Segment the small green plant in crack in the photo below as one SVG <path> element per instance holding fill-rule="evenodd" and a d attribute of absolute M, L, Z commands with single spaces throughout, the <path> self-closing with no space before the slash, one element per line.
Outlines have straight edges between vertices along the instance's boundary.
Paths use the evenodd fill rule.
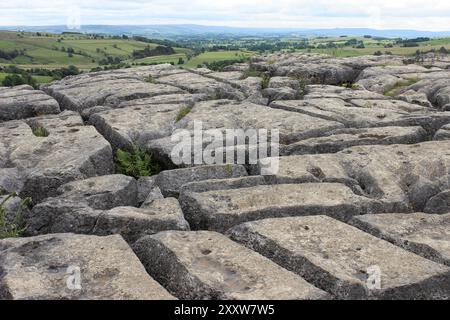
<path fill-rule="evenodd" d="M 261 88 L 264 89 L 268 88 L 270 80 L 270 76 L 266 74 L 262 74 L 261 79 L 262 77 L 261 84 Z"/>
<path fill-rule="evenodd" d="M 153 75 L 149 75 L 146 80 L 148 83 L 155 83 L 155 79 L 151 76 Z"/>
<path fill-rule="evenodd" d="M 192 109 L 192 106 L 187 106 L 182 108 L 181 108 L 177 114 L 176 118 L 176 122 L 178 122 L 183 119 L 186 115 L 190 113 Z"/>
<path fill-rule="evenodd" d="M 225 169 L 226 173 L 230 175 L 233 173 L 233 166 L 230 164 L 226 164 Z"/>
<path fill-rule="evenodd" d="M 23 210 L 30 206 L 32 202 L 31 198 L 27 198 L 21 201 L 12 219 L 8 219 L 7 214 L 7 210 L 5 206 L 8 201 L 18 195 L 14 193 L 7 196 L 0 204 L 0 239 L 8 238 L 21 237 L 26 230 L 26 227 L 23 226 L 23 220 L 22 216 Z"/>
<path fill-rule="evenodd" d="M 263 73 L 252 68 L 248 68 L 244 73 L 242 77 L 242 79 L 245 79 L 251 77 L 261 77 L 262 74 Z"/>
<path fill-rule="evenodd" d="M 48 133 L 45 128 L 41 126 L 38 126 L 36 127 L 32 130 L 33 134 L 37 137 L 47 137 L 48 135 Z"/>
<path fill-rule="evenodd" d="M 158 164 L 152 164 L 151 159 L 151 155 L 144 150 L 138 147 L 133 147 L 133 152 L 128 152 L 121 149 L 117 151 L 115 159 L 117 167 L 117 171 L 119 173 L 137 178 L 144 176 L 149 176 L 158 173 L 160 170 Z"/>
<path fill-rule="evenodd" d="M 348 82 L 344 83 L 343 82 L 342 87 L 350 89 L 355 90 L 359 89 L 359 85 L 355 83 L 346 83 Z"/>

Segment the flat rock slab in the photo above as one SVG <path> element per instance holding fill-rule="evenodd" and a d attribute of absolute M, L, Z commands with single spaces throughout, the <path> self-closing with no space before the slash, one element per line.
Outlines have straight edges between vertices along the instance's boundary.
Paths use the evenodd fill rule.
<path fill-rule="evenodd" d="M 284 110 L 277 110 L 269 107 L 248 102 L 239 103 L 227 100 L 220 100 L 218 101 L 210 101 L 198 103 L 182 120 L 177 123 L 176 128 L 192 131 L 194 128 L 194 121 L 201 121 L 204 130 L 213 129 L 264 129 L 271 130 L 278 129 L 280 136 L 280 143 L 291 143 L 303 139 L 317 136 L 326 132 L 345 127 L 340 122 L 326 120 L 316 117 L 312 117 L 308 115 Z"/>
<path fill-rule="evenodd" d="M 386 97 L 381 94 L 366 90 L 362 88 L 352 89 L 346 88 L 341 86 L 321 85 L 309 85 L 305 87 L 306 93 L 304 97 L 305 100 L 311 99 L 324 98 L 338 98 L 346 100 L 353 99 L 386 99 Z"/>
<path fill-rule="evenodd" d="M 105 210 L 120 206 L 138 206 L 137 192 L 137 181 L 131 177 L 119 174 L 107 175 L 71 182 L 62 186 L 58 190 L 58 195 L 66 199 L 69 199 L 87 203 L 90 208 L 99 209 Z"/>
<path fill-rule="evenodd" d="M 124 107 L 124 108 L 109 110 L 93 114 L 89 119 L 89 122 L 94 125 L 99 132 L 109 141 L 114 148 L 131 149 L 133 145 L 145 146 L 149 141 L 168 136 L 172 133 L 173 126 L 180 111 L 186 105 L 180 104 L 158 104 L 144 106 L 140 105 Z"/>
<path fill-rule="evenodd" d="M 162 232 L 152 236 L 144 237 L 134 244 L 133 248 L 149 273 L 169 290 L 173 294 L 181 299 L 266 300 L 277 299 L 323 299 L 327 297 L 326 293 L 309 284 L 300 277 L 280 267 L 271 261 L 215 232 L 199 231 L 201 232 Z"/>
<path fill-rule="evenodd" d="M 116 235 L 103 237 L 67 234 L 53 234 L 36 237 L 0 240 L 0 299 L 28 300 L 81 299 L 79 300 L 104 299 L 122 300 L 124 299 L 153 300 L 174 299 L 169 293 L 147 274 L 144 268 L 131 249 L 121 237 Z M 79 274 L 80 283 L 76 280 Z"/>
<path fill-rule="evenodd" d="M 26 118 L 47 114 L 55 114 L 60 113 L 60 107 L 56 100 L 39 90 L 35 90 L 29 86 L 25 85 L 23 86 L 18 86 L 10 88 L 0 87 L 0 121 L 16 120 Z"/>
<path fill-rule="evenodd" d="M 380 206 L 369 213 L 384 212 L 421 212 L 428 207 L 429 213 L 445 213 L 450 212 L 450 198 L 447 191 L 438 192 L 449 189 L 450 156 L 448 152 L 450 145 L 448 140 L 410 144 L 357 146 L 349 148 L 334 154 L 322 154 L 279 157 L 279 169 L 273 177 L 277 183 L 334 182 L 339 182 L 348 186 L 357 194 L 363 195 L 375 201 L 379 201 Z"/>
<path fill-rule="evenodd" d="M 224 231 L 233 226 L 243 222 L 274 217 L 292 216 L 316 214 L 327 214 L 343 220 L 347 220 L 354 215 L 365 212 L 371 203 L 370 199 L 355 194 L 347 186 L 337 183 L 305 183 L 299 184 L 264 185 L 245 188 L 224 190 L 216 190 L 204 192 L 191 192 L 183 193 L 179 200 L 186 218 L 193 229 L 204 229 L 218 231 Z"/>
<path fill-rule="evenodd" d="M 66 198 L 63 196 L 59 198 L 49 198 L 35 206 L 30 214 L 23 215 L 27 226 L 26 234 L 30 235 L 36 235 L 50 233 L 69 233 L 101 235 L 119 234 L 123 236 L 125 240 L 131 243 L 143 236 L 166 230 L 189 230 L 189 225 L 184 218 L 183 213 L 177 200 L 173 198 L 155 199 L 148 205 L 142 208 L 127 206 L 116 207 L 108 210 L 101 210 L 90 207 L 88 203 L 75 199 Z"/>
<path fill-rule="evenodd" d="M 185 218 L 177 200 L 173 198 L 165 198 L 163 199 L 156 199 L 151 202 L 152 203 L 141 208 L 127 207 L 117 207 L 101 214 L 97 222 L 92 231 L 93 234 L 101 235 L 120 234 L 130 243 L 136 242 L 139 238 L 157 233 L 161 231 L 170 230 L 178 230 L 185 231 L 190 229 L 189 225 Z"/>
<path fill-rule="evenodd" d="M 150 80 L 164 72 L 167 72 L 175 68 L 167 64 L 158 66 L 153 66 L 93 73 L 83 74 L 77 76 L 67 77 L 62 80 L 54 82 L 43 87 L 43 90 L 56 99 L 63 109 L 73 110 L 81 112 L 85 109 L 96 106 L 101 105 L 116 107 L 123 101 L 138 99 L 160 95 L 185 93 L 184 91 L 176 87 L 154 83 Z"/>
<path fill-rule="evenodd" d="M 247 176 L 247 172 L 244 166 L 228 164 L 229 165 L 222 165 L 200 166 L 189 168 L 164 171 L 157 175 L 155 182 L 161 190 L 164 196 L 169 197 L 173 196 L 178 197 L 181 187 L 186 184 L 191 182 L 195 182 L 212 179 L 223 179 Z"/>
<path fill-rule="evenodd" d="M 420 112 L 408 112 L 400 109 L 396 110 L 386 108 L 386 104 L 379 103 L 376 105 L 367 100 L 362 107 L 339 98 L 319 98 L 317 99 L 279 101 L 275 101 L 270 104 L 270 107 L 304 114 L 326 120 L 339 122 L 348 127 L 362 128 L 369 127 L 398 126 L 404 126 L 423 125 L 435 131 L 450 120 L 450 113 Z M 412 106 L 413 109 L 422 108 Z M 401 103 L 406 104 L 406 101 Z"/>
<path fill-rule="evenodd" d="M 342 129 L 334 131 L 324 137 L 310 138 L 285 146 L 281 146 L 281 155 L 297 155 L 306 154 L 329 153 L 334 153 L 349 147 L 360 145 L 411 144 L 422 142 L 427 139 L 427 132 L 421 127 L 382 127 L 378 128 L 354 129 Z"/>
<path fill-rule="evenodd" d="M 393 299 L 448 299 L 450 295 L 450 268 L 436 263 L 402 249 L 390 243 L 375 237 L 351 226 L 326 216 L 306 216 L 264 220 L 246 223 L 236 227 L 230 231 L 231 238 L 242 243 L 268 257 L 284 267 L 300 275 L 310 282 L 341 299 L 364 299 L 368 298 Z"/>
<path fill-rule="evenodd" d="M 426 258 L 450 266 L 450 214 L 438 215 L 434 214 L 418 213 L 404 214 L 396 213 L 390 214 L 373 214 L 356 216 L 351 220 L 351 224 L 366 232 L 383 239 Z"/>
<path fill-rule="evenodd" d="M 157 80 L 158 83 L 177 87 L 191 93 L 197 93 L 204 94 L 213 99 L 221 98 L 222 99 L 228 99 L 243 100 L 247 97 L 242 92 L 232 86 L 228 83 L 216 80 L 216 79 L 206 77 L 196 73 L 187 71 L 160 77 Z"/>
<path fill-rule="evenodd" d="M 84 126 L 81 118 L 78 114 L 71 112 L 64 112 L 60 114 L 27 119 L 27 122 L 21 121 L 9 121 L 0 124 L 0 168 L 17 168 L 18 173 L 16 186 L 20 188 L 19 190 L 9 190 L 18 192 L 25 197 L 31 197 L 35 203 L 47 197 L 55 195 L 57 188 L 63 184 L 74 180 L 112 173 L 114 167 L 112 159 L 112 150 L 110 144 L 91 126 Z M 38 128 L 47 136 L 37 136 L 32 132 Z"/>

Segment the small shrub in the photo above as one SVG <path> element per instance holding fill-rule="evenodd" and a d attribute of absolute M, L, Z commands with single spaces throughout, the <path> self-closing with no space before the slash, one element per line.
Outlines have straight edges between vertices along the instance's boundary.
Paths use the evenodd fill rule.
<path fill-rule="evenodd" d="M 270 80 L 270 76 L 266 75 L 268 74 L 263 74 L 262 77 L 261 84 L 261 88 L 264 89 L 268 88 Z"/>
<path fill-rule="evenodd" d="M 149 176 L 155 174 L 159 171 L 159 166 L 151 164 L 151 156 L 147 152 L 143 150 L 138 147 L 134 147 L 131 153 L 120 149 L 117 151 L 115 160 L 117 165 L 117 171 L 122 174 L 123 174 L 137 178 L 144 176 Z"/>
<path fill-rule="evenodd" d="M 23 210 L 28 207 L 31 203 L 31 198 L 27 198 L 22 200 L 12 220 L 13 221 L 8 221 L 7 216 L 7 211 L 5 205 L 10 199 L 18 195 L 14 193 L 5 198 L 0 204 L 0 239 L 7 238 L 18 237 L 22 236 L 26 229 L 23 225 L 22 214 Z"/>
<path fill-rule="evenodd" d="M 189 114 L 192 109 L 192 107 L 186 106 L 188 107 L 183 107 L 178 113 L 176 117 L 176 122 L 178 122 L 184 118 L 187 114 Z"/>

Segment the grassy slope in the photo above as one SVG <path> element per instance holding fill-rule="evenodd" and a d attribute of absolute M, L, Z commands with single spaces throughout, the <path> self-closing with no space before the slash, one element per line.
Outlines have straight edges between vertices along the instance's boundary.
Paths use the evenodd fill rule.
<path fill-rule="evenodd" d="M 24 68 L 41 67 L 49 69 L 60 68 L 70 65 L 74 65 L 83 70 L 89 70 L 94 67 L 98 66 L 98 62 L 103 59 L 108 55 L 125 59 L 129 58 L 134 50 L 141 50 L 148 45 L 155 48 L 158 44 L 149 44 L 142 42 L 132 40 L 114 39 L 91 39 L 83 35 L 47 35 L 39 37 L 31 33 L 25 33 L 23 36 L 16 32 L 6 32 L 0 31 L 0 49 L 10 51 L 15 49 L 20 50 L 26 50 L 24 55 L 10 61 L 0 59 L 0 65 L 7 65 L 14 64 Z M 164 60 L 172 61 L 176 58 L 169 59 L 165 56 L 151 58 L 152 62 L 160 62 Z M 67 52 L 60 51 L 63 46 L 66 49 L 70 47 L 76 51 L 70 58 Z M 174 48 L 178 54 L 183 54 L 190 50 L 183 48 Z M 64 38 L 59 43 L 58 38 Z M 175 61 L 178 62 L 178 56 Z M 129 62 L 135 62 L 130 59 Z"/>
<path fill-rule="evenodd" d="M 194 68 L 198 65 L 206 62 L 210 63 L 215 61 L 224 60 L 232 60 L 239 59 L 242 57 L 247 57 L 255 54 L 251 52 L 237 51 L 220 51 L 216 52 L 206 52 L 194 57 L 183 66 L 189 68 Z"/>

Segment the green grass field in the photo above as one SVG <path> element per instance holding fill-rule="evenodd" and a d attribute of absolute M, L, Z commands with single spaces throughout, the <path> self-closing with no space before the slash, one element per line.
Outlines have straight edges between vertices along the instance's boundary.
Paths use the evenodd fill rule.
<path fill-rule="evenodd" d="M 450 51 L 450 38 L 441 38 L 431 39 L 430 41 L 420 42 L 418 47 L 405 47 L 398 45 L 396 45 L 394 40 L 388 39 L 379 40 L 371 38 L 357 37 L 332 37 L 328 38 L 321 38 L 311 39 L 310 43 L 314 45 L 326 45 L 332 42 L 339 46 L 340 45 L 344 45 L 349 39 L 355 39 L 364 43 L 365 48 L 355 48 L 351 46 L 345 46 L 341 48 L 311 49 L 305 49 L 299 51 L 326 54 L 338 57 L 348 57 L 366 55 L 371 55 L 380 50 L 383 53 L 389 52 L 396 55 L 403 55 L 407 56 L 414 55 L 417 50 L 425 51 L 438 50 L 442 47 L 444 47 Z M 386 45 L 392 45 L 392 47 L 385 48 Z"/>
<path fill-rule="evenodd" d="M 37 83 L 42 84 L 48 83 L 54 80 L 52 77 L 46 76 L 33 76 Z M 1 82 L 5 79 L 5 77 L 10 74 L 6 73 L 0 72 L 0 84 L 1 86 Z"/>
<path fill-rule="evenodd" d="M 216 52 L 206 52 L 194 57 L 190 60 L 183 66 L 186 68 L 196 68 L 200 64 L 202 64 L 206 62 L 209 63 L 216 61 L 227 60 L 236 60 L 254 55 L 256 53 L 245 51 L 218 51 Z"/>

